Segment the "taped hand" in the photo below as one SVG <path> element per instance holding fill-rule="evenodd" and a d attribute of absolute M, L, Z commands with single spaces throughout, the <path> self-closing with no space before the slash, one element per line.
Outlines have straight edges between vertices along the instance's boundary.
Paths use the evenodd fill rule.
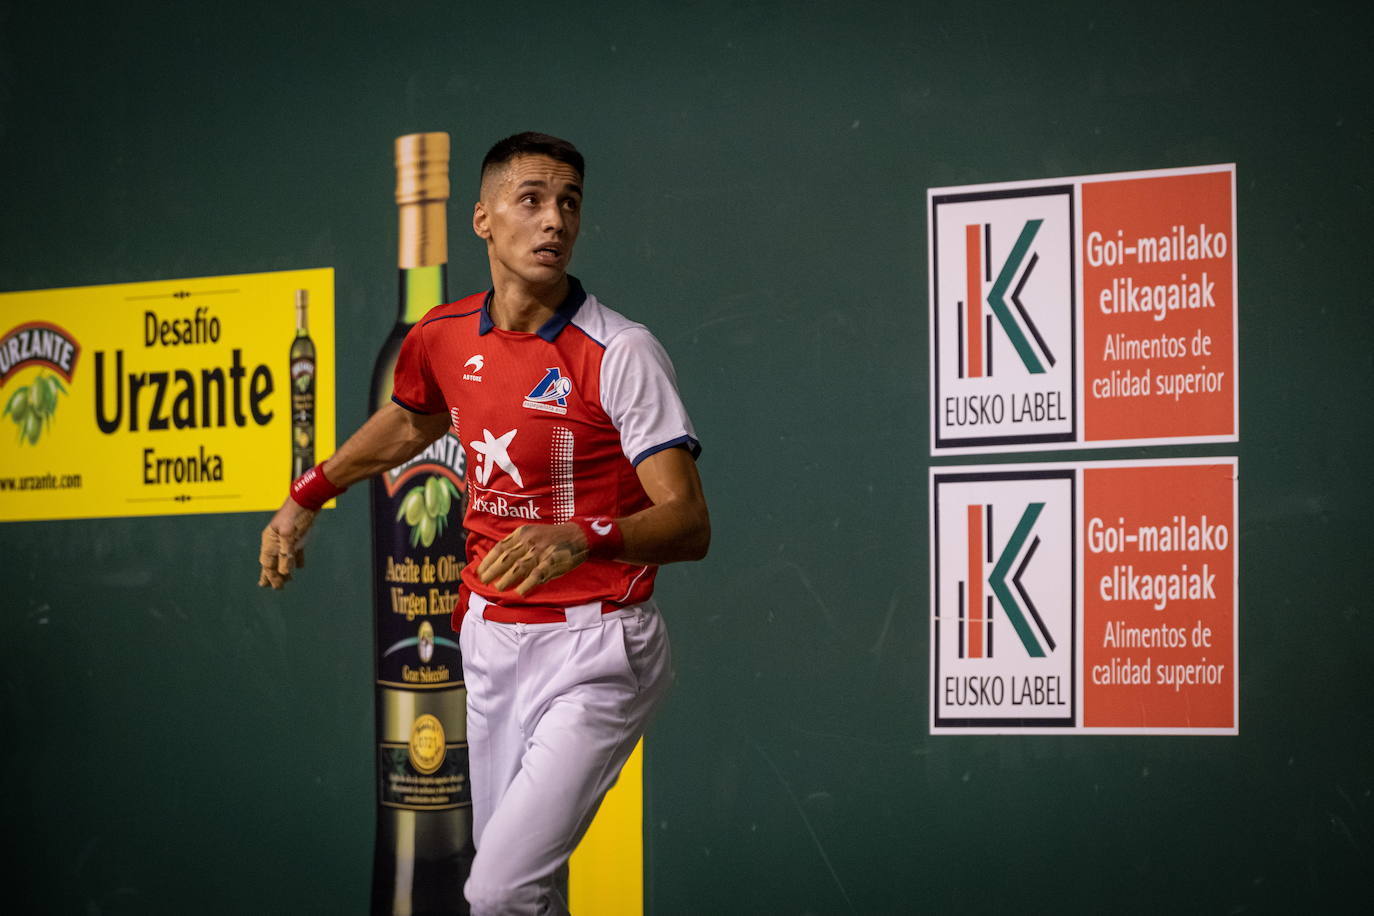
<path fill-rule="evenodd" d="M 306 536 L 318 513 L 302 507 L 289 497 L 263 531 L 261 537 L 259 586 L 280 590 L 291 577 L 292 569 L 305 566 L 304 547 Z"/>
<path fill-rule="evenodd" d="M 504 591 L 514 585 L 516 594 L 524 596 L 536 587 L 565 574 L 579 566 L 588 556 L 586 538 L 580 528 L 571 524 L 525 525 L 499 541 L 483 559 L 477 569 L 479 580 L 485 584 L 494 582 L 497 590 Z"/>

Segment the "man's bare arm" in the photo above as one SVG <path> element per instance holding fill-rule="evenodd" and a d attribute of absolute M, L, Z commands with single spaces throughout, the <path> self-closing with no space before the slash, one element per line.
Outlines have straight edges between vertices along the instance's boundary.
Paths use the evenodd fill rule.
<path fill-rule="evenodd" d="M 387 403 L 367 420 L 322 466 L 326 478 L 337 487 L 343 488 L 402 463 L 420 453 L 449 429 L 450 421 L 447 414 L 418 415 L 391 403 Z M 263 532 L 261 541 L 259 585 L 280 589 L 290 578 L 293 567 L 304 565 L 303 541 L 317 513 L 304 508 L 288 496 Z"/>
<path fill-rule="evenodd" d="M 418 454 L 444 434 L 450 427 L 450 416 L 446 413 L 424 415 L 412 413 L 389 401 L 369 418 L 322 466 L 326 477 L 338 487 L 345 487 L 398 465 Z"/>
<path fill-rule="evenodd" d="M 639 480 L 654 506 L 618 520 L 624 539 L 624 549 L 618 560 L 633 565 L 660 565 L 665 563 L 700 560 L 707 555 L 711 535 L 709 515 L 695 460 L 684 448 L 671 448 L 646 458 L 636 468 Z"/>
<path fill-rule="evenodd" d="M 695 461 L 685 449 L 672 448 L 648 457 L 637 466 L 637 476 L 654 505 L 617 521 L 624 541 L 618 560 L 632 565 L 652 565 L 701 559 L 706 555 L 710 541 L 710 518 Z M 588 543 L 582 529 L 573 523 L 523 526 L 496 544 L 480 564 L 477 571 L 483 582 L 493 582 L 498 590 L 513 588 L 522 596 L 543 583 L 563 575 L 584 562 L 588 554 Z"/>

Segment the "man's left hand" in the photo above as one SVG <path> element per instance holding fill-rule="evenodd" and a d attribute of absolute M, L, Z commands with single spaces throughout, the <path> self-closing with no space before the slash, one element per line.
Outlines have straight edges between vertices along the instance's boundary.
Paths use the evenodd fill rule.
<path fill-rule="evenodd" d="M 588 556 L 586 537 L 578 525 L 566 524 L 551 525 L 525 525 L 499 541 L 479 564 L 477 572 L 482 584 L 494 583 L 497 590 L 504 591 L 514 586 L 515 593 L 523 597 L 536 587 L 565 574 L 579 566 Z"/>

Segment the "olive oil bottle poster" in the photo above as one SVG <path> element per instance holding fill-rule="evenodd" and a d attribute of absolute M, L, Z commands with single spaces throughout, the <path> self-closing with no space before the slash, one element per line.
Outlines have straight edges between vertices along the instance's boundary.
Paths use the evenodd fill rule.
<path fill-rule="evenodd" d="M 293 476 L 333 452 L 335 435 L 334 280 L 332 267 L 0 294 L 0 521 L 262 511 L 278 508 Z"/>

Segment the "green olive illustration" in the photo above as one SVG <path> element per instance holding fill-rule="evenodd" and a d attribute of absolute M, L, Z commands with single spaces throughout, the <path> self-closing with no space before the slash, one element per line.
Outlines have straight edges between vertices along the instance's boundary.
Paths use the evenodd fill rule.
<path fill-rule="evenodd" d="M 424 516 L 420 521 L 417 530 L 421 543 L 428 548 L 433 542 L 437 533 L 437 524 L 435 518 L 431 516 Z"/>
<path fill-rule="evenodd" d="M 39 390 L 39 409 L 46 416 L 50 416 L 56 406 L 57 400 L 57 390 L 54 378 L 47 376 L 39 376 L 34 386 Z"/>
<path fill-rule="evenodd" d="M 22 386 L 14 391 L 10 397 L 4 410 L 4 414 L 12 416 L 15 424 L 21 424 L 29 411 L 28 386 Z"/>
<path fill-rule="evenodd" d="M 406 493 L 399 504 L 396 516 L 397 522 L 405 518 L 408 524 L 415 524 L 410 518 L 416 518 L 418 521 L 418 516 L 413 516 L 413 508 L 417 500 L 417 494 L 415 488 Z M 418 499 L 422 504 L 422 496 Z"/>
<path fill-rule="evenodd" d="M 409 492 L 404 500 L 405 510 L 405 521 L 412 526 L 417 525 L 428 515 L 424 495 L 423 487 L 416 487 Z"/>
<path fill-rule="evenodd" d="M 409 489 L 401 500 L 395 517 L 398 522 L 403 519 L 410 528 L 410 546 L 431 546 L 436 538 L 448 528 L 448 517 L 459 494 L 453 482 L 443 475 L 430 475 L 424 482 Z"/>
<path fill-rule="evenodd" d="M 434 517 L 447 516 L 450 509 L 451 501 L 450 494 L 444 478 L 436 475 L 428 477 L 424 489 L 424 496 L 427 513 Z"/>
<path fill-rule="evenodd" d="M 10 417 L 19 429 L 19 441 L 36 444 L 44 428 L 51 425 L 58 403 L 58 393 L 65 394 L 67 390 L 55 375 L 39 374 L 30 385 L 17 387 L 8 397 L 3 412 Z"/>

